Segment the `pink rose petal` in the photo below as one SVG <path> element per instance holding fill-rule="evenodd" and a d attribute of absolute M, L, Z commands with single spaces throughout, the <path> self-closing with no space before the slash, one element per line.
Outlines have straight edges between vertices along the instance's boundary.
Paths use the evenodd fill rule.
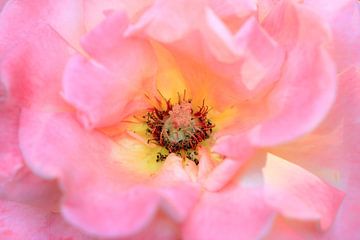
<path fill-rule="evenodd" d="M 118 13 L 114 13 L 90 33 L 83 40 L 83 45 L 85 49 L 95 60 L 89 60 L 82 57 L 75 57 L 70 60 L 65 71 L 63 83 L 64 91 L 63 97 L 78 109 L 83 124 L 88 128 L 105 126 L 117 123 L 124 117 L 132 113 L 140 108 L 144 108 L 146 104 L 136 100 L 143 99 L 146 93 L 137 91 L 147 83 L 143 80 L 154 74 L 156 63 L 151 48 L 146 42 L 135 39 L 130 39 L 123 37 L 123 31 L 128 23 L 124 14 Z"/>
<path fill-rule="evenodd" d="M 231 240 L 246 239 L 255 239 L 262 236 L 267 229 L 267 225 L 271 223 L 272 217 L 272 212 L 263 201 L 261 193 L 255 190 L 249 189 L 243 189 L 238 187 L 234 187 L 220 192 L 213 193 L 205 192 L 184 226 L 183 231 L 184 239 L 210 240 L 225 239 Z"/>
<path fill-rule="evenodd" d="M 323 48 L 314 47 L 307 49 L 296 49 L 289 53 L 288 58 L 282 78 L 273 91 L 269 100 L 269 108 L 273 110 L 273 117 L 254 128 L 250 134 L 251 142 L 256 145 L 263 146 L 268 146 L 291 140 L 314 129 L 325 116 L 334 100 L 336 88 L 336 75 L 334 65 L 329 56 Z"/>
<path fill-rule="evenodd" d="M 268 156 L 266 165 L 263 170 L 265 186 L 266 200 L 268 204 L 269 204 L 286 216 L 292 218 L 307 220 L 319 220 L 323 230 L 329 228 L 335 217 L 338 209 L 344 196 L 344 193 L 330 186 L 315 176 L 303 169 L 287 161 L 270 154 Z"/>
<path fill-rule="evenodd" d="M 74 51 L 52 25 L 60 21 L 64 28 L 74 29 L 63 23 L 64 17 L 70 17 L 65 14 L 70 14 L 66 4 L 73 4 L 74 1 L 68 1 L 56 9 L 58 19 L 53 19 L 54 15 L 48 15 L 49 11 L 53 11 L 54 4 L 42 0 L 36 2 L 10 1 L 6 7 L 6 11 L 2 12 L 0 20 L 0 50 L 3 54 L 1 67 L 2 71 L 2 80 L 9 94 L 21 105 L 42 108 L 55 108 L 65 108 L 64 103 L 60 95 L 61 78 L 65 64 L 69 56 Z M 76 25 L 77 21 L 69 21 L 67 24 Z"/>
<path fill-rule="evenodd" d="M 152 38 L 165 43 L 173 42 L 181 38 L 195 28 L 202 20 L 204 13 L 205 1 L 203 0 L 194 1 L 184 0 L 174 0 L 170 1 L 164 0 L 156 0 L 152 6 L 148 9 L 145 12 L 135 24 L 128 29 L 127 34 L 134 34 L 134 32 L 143 31 Z"/>
<path fill-rule="evenodd" d="M 33 207 L 8 201 L 0 200 L 0 239 L 13 240 L 22 240 L 26 239 L 37 240 L 62 240 L 67 239 L 86 240 L 90 240 L 94 238 L 85 235 L 65 222 L 62 218 L 59 213 L 52 212 L 45 209 Z"/>

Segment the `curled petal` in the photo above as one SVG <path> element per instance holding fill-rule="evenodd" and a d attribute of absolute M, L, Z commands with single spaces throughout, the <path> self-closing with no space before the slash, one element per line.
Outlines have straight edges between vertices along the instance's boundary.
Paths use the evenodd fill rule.
<path fill-rule="evenodd" d="M 261 124 L 257 126 L 251 131 L 250 136 L 251 142 L 256 145 L 262 146 L 266 146 L 278 144 L 282 142 L 289 141 L 295 138 L 311 131 L 320 123 L 328 112 L 335 98 L 336 88 L 336 72 L 335 67 L 328 53 L 322 47 L 315 47 L 306 49 L 297 49 L 289 53 L 288 58 L 283 75 L 277 86 L 272 92 L 269 98 L 269 107 L 272 112 L 272 116 Z"/>
<path fill-rule="evenodd" d="M 64 67 L 68 58 L 74 51 L 64 38 L 53 25 L 60 20 L 66 29 L 73 29 L 69 26 L 77 22 L 75 21 L 63 22 L 64 15 L 69 14 L 67 9 L 74 1 L 68 1 L 59 8 L 56 9 L 59 20 L 53 19 L 48 15 L 48 11 L 54 11 L 55 6 L 48 1 L 42 1 L 35 2 L 9 1 L 1 15 L 0 22 L 0 51 L 2 52 L 1 77 L 5 87 L 14 100 L 22 106 L 42 108 L 65 108 L 66 106 L 59 93 L 62 75 Z"/>
<path fill-rule="evenodd" d="M 20 109 L 13 105 L 5 103 L 7 104 L 0 105 L 0 174 L 0 197 L 4 199 L 10 200 L 43 207 L 48 209 L 53 208 L 55 204 L 57 204 L 60 194 L 55 182 L 45 180 L 33 174 L 25 165 L 23 161 L 23 157 L 19 147 L 18 134 L 18 130 L 20 114 Z"/>
<path fill-rule="evenodd" d="M 218 166 L 217 165 L 211 173 L 209 173 L 206 179 L 203 183 L 204 187 L 209 191 L 218 191 L 221 189 L 233 179 L 240 169 L 244 162 L 240 161 L 231 159 L 226 158 L 228 159 L 223 160 Z"/>
<path fill-rule="evenodd" d="M 88 60 L 83 57 L 78 56 L 70 60 L 65 71 L 63 83 L 64 92 L 63 94 L 64 98 L 78 109 L 83 124 L 88 128 L 105 126 L 117 123 L 124 117 L 147 105 L 138 100 L 144 97 L 145 93 L 138 90 L 148 83 L 143 80 L 155 73 L 156 61 L 149 45 L 143 41 L 135 39 L 126 39 L 122 34 L 124 29 L 127 25 L 127 19 L 123 13 L 114 13 L 84 38 L 82 43 L 85 49 L 95 60 Z"/>
<path fill-rule="evenodd" d="M 344 193 L 328 185 L 318 178 L 305 170 L 289 162 L 274 155 L 269 154 L 267 160 L 266 166 L 263 169 L 266 198 L 267 203 L 269 204 L 286 216 L 292 218 L 307 220 L 319 220 L 322 229 L 328 229 L 333 221 L 344 196 Z"/>

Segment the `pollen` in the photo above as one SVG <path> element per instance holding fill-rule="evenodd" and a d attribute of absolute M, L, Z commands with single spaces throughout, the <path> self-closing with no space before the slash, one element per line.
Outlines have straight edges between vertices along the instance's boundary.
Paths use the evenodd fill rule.
<path fill-rule="evenodd" d="M 212 130 L 215 127 L 211 121 L 207 116 L 209 109 L 204 100 L 202 106 L 198 107 L 196 111 L 192 108 L 191 99 L 185 101 L 185 94 L 184 97 L 179 99 L 176 104 L 172 104 L 170 100 L 166 100 L 166 105 L 165 109 L 161 109 L 154 107 L 148 110 L 147 114 L 143 117 L 146 119 L 147 131 L 150 137 L 148 141 L 163 147 L 167 153 L 158 153 L 156 161 L 164 161 L 169 153 L 174 153 L 184 158 L 188 158 L 198 164 L 198 148 L 201 144 L 203 142 L 211 136 Z"/>

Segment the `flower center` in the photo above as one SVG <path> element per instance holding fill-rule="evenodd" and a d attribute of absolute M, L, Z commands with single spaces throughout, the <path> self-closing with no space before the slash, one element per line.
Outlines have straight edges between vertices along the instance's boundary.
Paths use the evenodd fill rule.
<path fill-rule="evenodd" d="M 146 116 L 147 131 L 152 137 L 149 141 L 153 142 L 165 148 L 170 153 L 174 153 L 184 158 L 186 157 L 198 164 L 197 154 L 198 155 L 197 149 L 200 143 L 209 138 L 212 132 L 214 126 L 207 116 L 209 109 L 204 103 L 196 112 L 192 109 L 191 100 L 186 101 L 183 99 L 179 99 L 178 103 L 173 105 L 168 99 L 166 102 L 166 110 L 161 110 L 154 108 L 150 109 Z M 161 161 L 165 160 L 168 154 L 158 153 L 157 157 L 157 161 Z"/>

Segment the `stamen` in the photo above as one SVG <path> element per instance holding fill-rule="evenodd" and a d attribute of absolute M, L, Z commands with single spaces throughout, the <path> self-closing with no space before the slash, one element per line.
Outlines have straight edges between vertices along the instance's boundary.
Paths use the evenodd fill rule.
<path fill-rule="evenodd" d="M 148 127 L 146 131 L 152 137 L 147 141 L 149 142 L 157 144 L 165 148 L 169 153 L 174 153 L 180 156 L 191 160 L 198 164 L 199 162 L 197 158 L 198 153 L 197 149 L 200 143 L 209 138 L 212 132 L 212 129 L 215 127 L 207 117 L 209 109 L 205 104 L 205 100 L 196 112 L 192 109 L 191 99 L 186 100 L 186 92 L 185 90 L 182 97 L 178 93 L 178 102 L 176 105 L 171 103 L 170 99 L 166 99 L 160 94 L 163 98 L 165 102 L 165 109 L 161 109 L 156 107 L 151 108 L 144 117 Z M 156 161 L 164 161 L 168 154 L 164 154 L 159 152 Z M 156 99 L 158 107 L 163 105 L 158 103 L 160 100 Z"/>

